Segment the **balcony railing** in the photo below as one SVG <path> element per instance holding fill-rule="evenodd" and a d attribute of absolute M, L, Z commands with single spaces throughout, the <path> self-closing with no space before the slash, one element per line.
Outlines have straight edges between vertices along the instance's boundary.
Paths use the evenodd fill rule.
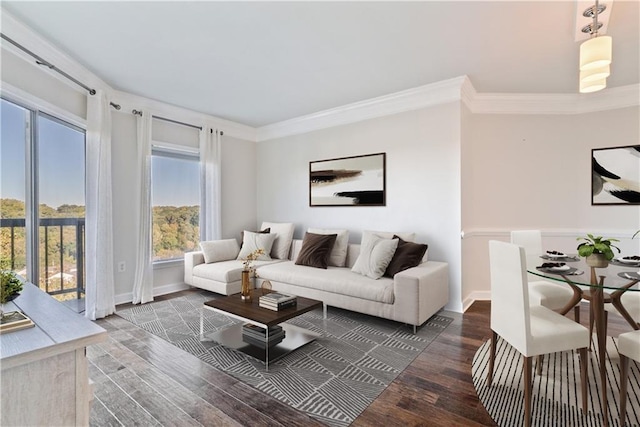
<path fill-rule="evenodd" d="M 84 283 L 84 240 L 85 218 L 41 218 L 39 222 L 40 232 L 40 247 L 44 246 L 39 255 L 40 272 L 39 287 L 51 295 L 58 295 L 63 296 L 75 293 L 77 299 L 83 298 L 85 290 Z M 0 223 L 0 229 L 9 228 L 10 267 L 14 271 L 22 265 L 16 265 L 16 230 L 25 228 L 26 222 L 24 218 L 1 218 Z M 75 249 L 72 264 L 75 264 L 75 271 L 70 270 L 73 274 L 65 273 L 65 265 L 69 267 L 69 260 L 65 261 L 65 242 L 68 243 L 70 237 L 65 238 L 64 227 L 74 227 L 73 239 L 75 240 Z M 51 255 L 52 249 L 54 243 L 58 250 Z M 51 264 L 59 261 L 59 269 Z M 60 286 L 54 286 L 58 282 Z M 22 236 L 26 235 L 23 231 Z M 22 243 L 26 244 L 26 240 Z"/>

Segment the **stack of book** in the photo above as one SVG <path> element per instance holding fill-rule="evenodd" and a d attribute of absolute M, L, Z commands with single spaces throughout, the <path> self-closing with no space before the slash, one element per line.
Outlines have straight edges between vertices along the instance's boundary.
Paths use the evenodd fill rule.
<path fill-rule="evenodd" d="M 268 329 L 268 335 L 263 328 L 250 324 L 245 324 L 243 327 L 242 338 L 244 342 L 263 348 L 275 346 L 283 340 L 285 336 L 285 332 L 281 326 L 276 325 Z"/>
<path fill-rule="evenodd" d="M 292 296 L 283 294 L 277 292 L 274 292 L 264 295 L 259 298 L 259 306 L 265 308 L 276 311 L 287 308 L 291 307 L 296 306 L 297 302 L 296 296 Z"/>

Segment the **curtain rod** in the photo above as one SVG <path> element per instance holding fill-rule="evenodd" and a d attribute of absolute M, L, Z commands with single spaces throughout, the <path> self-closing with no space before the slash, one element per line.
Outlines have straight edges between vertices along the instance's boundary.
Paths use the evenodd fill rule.
<path fill-rule="evenodd" d="M 153 119 L 156 119 L 181 125 L 202 130 L 202 127 L 178 121 L 171 119 L 158 116 L 152 116 Z"/>
<path fill-rule="evenodd" d="M 28 49 L 13 40 L 2 33 L 0 33 L 0 37 L 34 58 L 37 64 L 45 66 L 54 71 L 55 71 L 83 88 L 88 91 L 90 95 L 96 95 L 96 90 L 89 87 L 68 74 L 63 71 Z"/>

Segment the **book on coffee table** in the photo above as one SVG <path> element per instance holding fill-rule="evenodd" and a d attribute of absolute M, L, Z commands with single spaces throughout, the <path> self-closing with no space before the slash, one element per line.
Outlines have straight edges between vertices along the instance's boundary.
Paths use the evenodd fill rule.
<path fill-rule="evenodd" d="M 297 296 L 288 295 L 277 292 L 274 292 L 264 295 L 259 298 L 260 302 L 282 303 L 287 301 L 296 300 Z"/>
<path fill-rule="evenodd" d="M 288 308 L 297 306 L 297 302 L 294 298 L 294 300 L 290 300 L 282 302 L 276 303 L 268 301 L 264 301 L 260 300 L 259 305 L 260 307 L 276 311 L 277 311 Z"/>

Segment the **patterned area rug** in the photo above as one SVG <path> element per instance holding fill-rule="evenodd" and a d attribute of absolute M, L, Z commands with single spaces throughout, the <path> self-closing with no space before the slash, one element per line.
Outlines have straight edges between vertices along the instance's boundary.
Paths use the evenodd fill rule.
<path fill-rule="evenodd" d="M 532 426 L 604 426 L 600 390 L 598 360 L 596 351 L 589 352 L 588 381 L 588 412 L 585 416 L 582 411 L 579 360 L 577 352 L 567 351 L 544 356 L 542 376 L 533 375 L 532 414 Z M 486 380 L 489 358 L 489 341 L 485 342 L 476 353 L 472 365 L 473 382 L 481 401 L 495 422 L 502 427 L 524 425 L 522 357 L 516 350 L 503 340 L 499 339 L 497 349 L 493 385 L 488 388 Z M 608 413 L 610 426 L 620 426 L 619 405 L 619 389 L 620 383 L 619 358 L 615 339 L 609 337 L 607 343 Z M 630 361 L 626 426 L 638 427 L 640 420 L 640 368 L 637 363 Z"/>
<path fill-rule="evenodd" d="M 433 317 L 414 334 L 408 325 L 330 307 L 327 320 L 323 319 L 321 310 L 307 313 L 287 322 L 323 334 L 317 340 L 270 364 L 269 371 L 265 371 L 263 363 L 234 350 L 228 349 L 214 342 L 199 340 L 200 317 L 204 301 L 212 299 L 212 294 L 195 292 L 177 298 L 118 310 L 117 315 L 158 336 L 246 383 L 330 426 L 345 426 L 350 424 L 451 322 L 450 318 L 438 315 Z M 204 310 L 204 334 L 222 329 L 239 321 L 208 310 Z"/>

